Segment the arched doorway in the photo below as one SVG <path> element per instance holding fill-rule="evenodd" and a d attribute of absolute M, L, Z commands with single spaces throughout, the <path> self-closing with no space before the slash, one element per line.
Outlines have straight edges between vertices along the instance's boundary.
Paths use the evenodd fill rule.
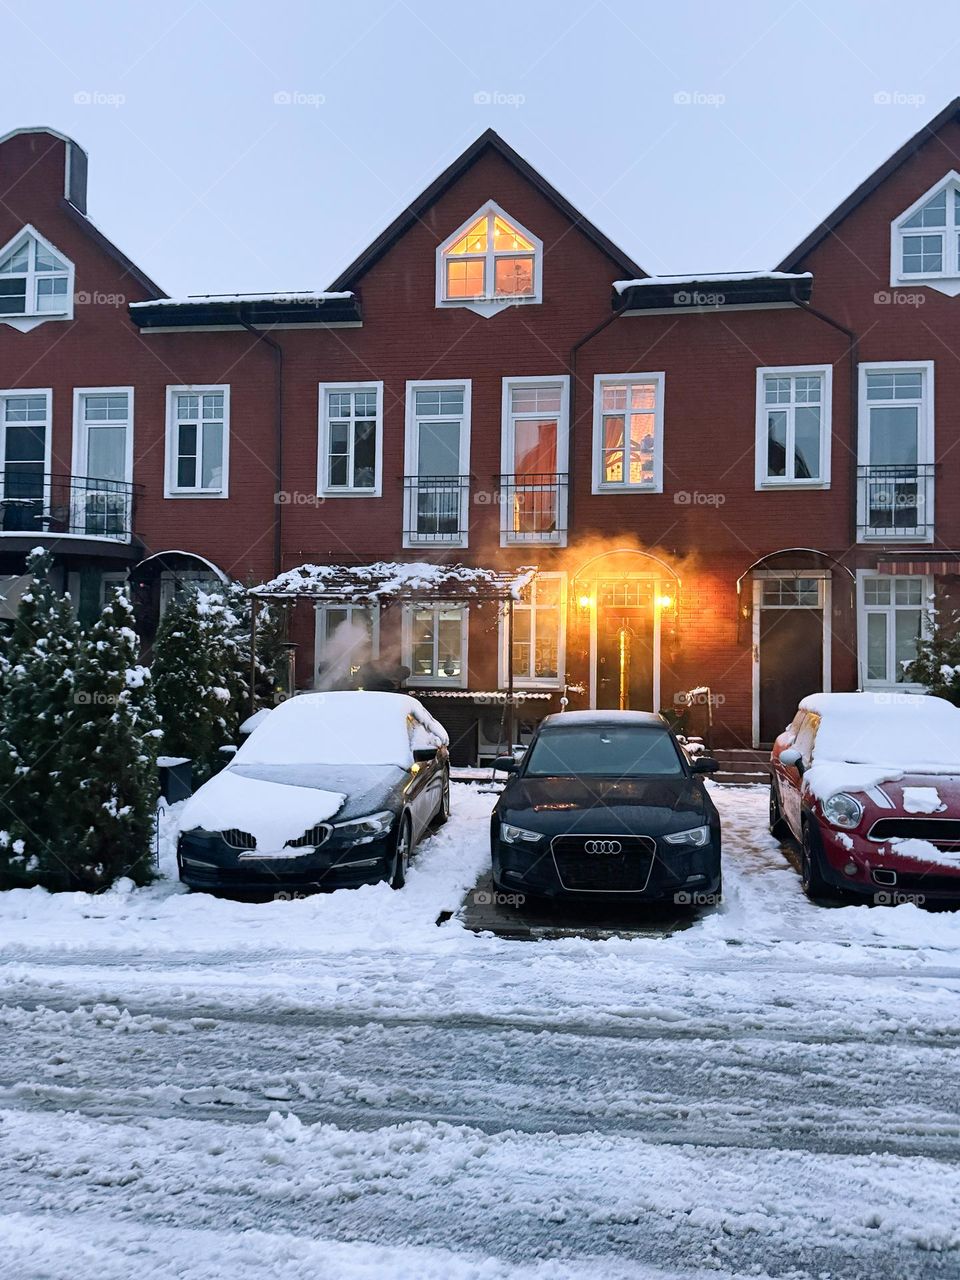
<path fill-rule="evenodd" d="M 650 553 L 632 549 L 618 549 L 595 556 L 580 566 L 574 577 L 573 598 L 580 615 L 589 628 L 590 654 L 590 704 L 591 708 L 655 711 L 660 707 L 661 648 L 665 619 L 673 623 L 677 616 L 680 578 L 671 566 Z"/>

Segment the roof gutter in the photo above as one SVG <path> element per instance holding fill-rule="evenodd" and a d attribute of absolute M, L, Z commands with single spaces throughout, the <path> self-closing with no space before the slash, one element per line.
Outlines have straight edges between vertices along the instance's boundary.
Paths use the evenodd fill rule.
<path fill-rule="evenodd" d="M 274 354 L 275 370 L 275 451 L 274 470 L 275 474 L 274 507 L 274 576 L 279 575 L 282 571 L 283 526 L 282 521 L 284 503 L 280 500 L 283 483 L 284 442 L 283 433 L 283 367 L 284 359 L 282 346 L 266 333 L 256 328 L 243 318 L 238 317 L 239 323 L 254 336 L 257 341 L 262 342 L 271 348 Z"/>

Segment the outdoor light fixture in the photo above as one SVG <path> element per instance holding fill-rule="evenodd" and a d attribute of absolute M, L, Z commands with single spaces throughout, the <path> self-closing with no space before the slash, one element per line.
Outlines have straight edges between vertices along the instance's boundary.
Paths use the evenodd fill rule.
<path fill-rule="evenodd" d="M 664 594 L 665 595 L 658 595 L 655 600 L 657 607 L 663 610 L 670 609 L 673 605 L 674 602 L 672 597 Z"/>

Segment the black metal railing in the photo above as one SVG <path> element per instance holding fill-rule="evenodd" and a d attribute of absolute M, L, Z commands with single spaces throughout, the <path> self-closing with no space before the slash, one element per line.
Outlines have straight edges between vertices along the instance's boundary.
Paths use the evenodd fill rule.
<path fill-rule="evenodd" d="M 933 499 L 935 464 L 874 464 L 858 466 L 858 533 L 861 538 L 890 538 L 919 539 L 929 537 L 933 529 Z"/>
<path fill-rule="evenodd" d="M 447 475 L 404 476 L 405 502 L 405 533 L 407 540 L 413 543 L 449 543 L 461 541 L 467 534 L 466 522 L 468 506 L 466 499 L 469 487 L 469 476 Z"/>
<path fill-rule="evenodd" d="M 69 535 L 124 541 L 130 540 L 133 528 L 135 491 L 140 487 L 129 483 L 95 478 L 58 475 L 31 469 L 35 465 L 8 462 L 0 475 L 0 529 L 3 533 Z"/>
<path fill-rule="evenodd" d="M 540 543 L 561 541 L 566 532 L 566 518 L 568 473 L 529 473 L 520 475 L 503 475 L 499 476 L 502 529 L 506 541 L 514 543 Z"/>

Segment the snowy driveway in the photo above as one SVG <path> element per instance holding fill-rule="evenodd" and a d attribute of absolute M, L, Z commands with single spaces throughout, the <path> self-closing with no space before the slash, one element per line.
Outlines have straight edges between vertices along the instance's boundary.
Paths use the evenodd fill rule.
<path fill-rule="evenodd" d="M 915 907 L 818 909 L 803 899 L 796 874 L 765 830 L 765 790 L 716 788 L 725 833 L 725 907 L 668 939 L 515 943 L 433 922 L 458 902 L 486 862 L 489 797 L 456 786 L 454 820 L 424 846 L 402 894 L 382 886 L 299 901 L 246 906 L 182 894 L 172 885 L 101 897 L 0 894 L 0 1045 L 0 1254 L 5 1279 L 168 1277 L 582 1277 L 740 1275 L 922 1278 L 960 1275 L 960 915 L 923 913 Z"/>

